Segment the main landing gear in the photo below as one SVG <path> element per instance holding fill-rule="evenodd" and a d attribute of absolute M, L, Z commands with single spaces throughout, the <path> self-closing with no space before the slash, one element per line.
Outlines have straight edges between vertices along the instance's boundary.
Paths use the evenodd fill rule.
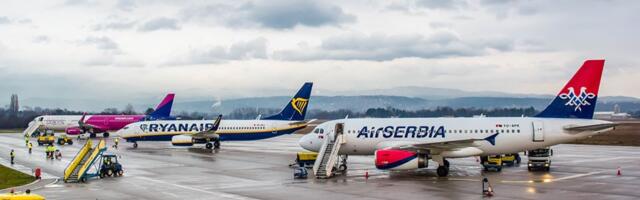
<path fill-rule="evenodd" d="M 133 142 L 133 147 L 135 150 L 138 146 L 137 142 Z"/>
<path fill-rule="evenodd" d="M 449 171 L 449 167 L 450 165 L 448 161 L 441 156 L 433 156 L 433 160 L 438 163 L 437 174 L 440 177 L 444 177 L 448 175 Z"/>
<path fill-rule="evenodd" d="M 219 149 L 220 147 L 220 140 L 218 139 L 216 139 L 212 142 L 214 143 L 208 142 L 206 143 L 205 146 L 206 149 L 214 149 L 212 148 Z"/>

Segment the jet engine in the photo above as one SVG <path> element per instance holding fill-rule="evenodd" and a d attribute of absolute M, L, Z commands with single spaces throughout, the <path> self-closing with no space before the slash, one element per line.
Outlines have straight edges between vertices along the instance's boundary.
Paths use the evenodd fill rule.
<path fill-rule="evenodd" d="M 69 127 L 65 129 L 65 133 L 68 135 L 78 135 L 82 134 L 82 129 L 78 127 Z"/>
<path fill-rule="evenodd" d="M 420 154 L 415 152 L 402 150 L 377 150 L 375 153 L 375 162 L 376 168 L 386 170 L 409 170 L 421 168 L 426 168 L 428 165 L 428 154 Z"/>
<path fill-rule="evenodd" d="M 193 146 L 194 142 L 193 138 L 191 136 L 187 135 L 174 135 L 176 136 L 172 136 L 171 143 L 175 146 Z"/>

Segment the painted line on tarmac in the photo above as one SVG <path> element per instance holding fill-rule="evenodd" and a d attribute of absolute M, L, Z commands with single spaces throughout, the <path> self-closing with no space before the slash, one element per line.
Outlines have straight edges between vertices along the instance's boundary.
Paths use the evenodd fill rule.
<path fill-rule="evenodd" d="M 154 179 L 145 177 L 137 177 L 135 178 L 143 179 L 154 182 L 172 186 L 175 187 L 190 190 L 204 193 L 214 195 L 221 198 L 227 199 L 248 200 L 258 200 L 253 198 L 222 192 L 217 192 L 205 190 L 187 186 L 182 185 L 168 182 Z"/>
<path fill-rule="evenodd" d="M 544 183 L 560 181 L 578 178 L 582 177 L 589 176 L 605 172 L 606 171 L 598 171 L 594 172 L 591 172 L 582 174 L 578 174 L 564 177 L 558 178 L 538 179 L 529 180 L 515 181 L 503 180 L 499 182 L 506 183 Z"/>

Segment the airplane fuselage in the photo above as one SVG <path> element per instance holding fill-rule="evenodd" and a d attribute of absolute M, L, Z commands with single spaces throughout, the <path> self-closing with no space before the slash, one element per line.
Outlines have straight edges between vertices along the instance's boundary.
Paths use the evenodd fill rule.
<path fill-rule="evenodd" d="M 121 136 L 129 142 L 146 141 L 171 141 L 172 137 L 178 135 L 185 135 L 194 134 L 208 129 L 212 127 L 214 122 L 211 120 L 159 120 L 155 121 L 142 121 L 128 125 L 116 133 Z M 285 134 L 289 134 L 306 127 L 306 123 L 294 123 L 297 121 L 273 120 L 222 120 L 218 129 L 215 133 L 219 135 L 221 141 L 246 140 L 255 140 L 273 137 Z"/>
<path fill-rule="evenodd" d="M 601 120 L 543 118 L 519 117 L 509 117 L 499 118 L 482 117 L 478 118 L 384 118 L 343 119 L 326 122 L 318 126 L 313 132 L 306 135 L 300 140 L 300 145 L 307 150 L 319 151 L 325 137 L 335 137 L 336 132 L 335 128 L 336 124 L 343 124 L 343 141 L 339 153 L 345 155 L 373 155 L 376 150 L 407 145 L 434 143 L 444 143 L 448 141 L 474 140 L 473 144 L 452 150 L 448 149 L 443 151 L 433 150 L 429 154 L 438 154 L 448 158 L 511 153 L 518 152 L 528 149 L 535 149 L 572 141 L 610 130 L 613 128 L 598 131 L 570 132 L 563 128 L 570 126 L 580 126 L 596 124 L 609 123 Z M 496 134 L 495 145 L 483 139 Z"/>

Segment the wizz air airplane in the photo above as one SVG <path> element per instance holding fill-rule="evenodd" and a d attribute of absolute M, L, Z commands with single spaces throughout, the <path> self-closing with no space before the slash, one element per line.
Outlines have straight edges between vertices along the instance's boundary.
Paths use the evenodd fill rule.
<path fill-rule="evenodd" d="M 320 152 L 318 159 L 325 155 L 331 155 L 331 151 L 337 151 L 337 155 L 375 155 L 375 164 L 378 169 L 389 170 L 403 170 L 423 168 L 427 167 L 429 158 L 438 163 L 437 176 L 448 176 L 449 164 L 446 158 L 455 158 L 513 153 L 564 143 L 612 130 L 617 124 L 611 122 L 592 119 L 596 102 L 604 64 L 604 60 L 587 60 L 568 83 L 562 89 L 548 107 L 534 117 L 491 117 L 469 118 L 379 118 L 345 119 L 329 121 L 319 125 L 310 133 L 302 137 L 299 142 L 301 147 L 310 151 Z M 346 169 L 346 157 L 344 156 L 339 168 Z"/>
<path fill-rule="evenodd" d="M 45 115 L 36 117 L 33 121 L 29 123 L 29 127 L 24 132 L 31 132 L 31 133 L 37 129 L 41 129 L 59 131 L 64 131 L 69 135 L 77 135 L 89 133 L 91 137 L 95 137 L 97 133 L 103 133 L 104 138 L 109 136 L 109 131 L 116 131 L 131 123 L 147 120 L 173 119 L 170 114 L 175 94 L 171 93 L 166 95 L 164 99 L 160 103 L 153 112 L 147 115 Z"/>
<path fill-rule="evenodd" d="M 164 120 L 150 121 L 143 121 L 130 124 L 126 126 L 116 133 L 128 142 L 132 142 L 134 148 L 137 148 L 138 142 L 149 141 L 171 141 L 174 146 L 191 146 L 195 144 L 205 144 L 206 149 L 219 148 L 221 141 L 232 141 L 255 140 L 264 139 L 292 133 L 307 126 L 308 122 L 304 121 L 309 100 L 313 84 L 309 82 L 304 84 L 291 100 L 280 113 L 262 119 L 248 120 L 221 120 L 222 116 L 219 116 L 215 121 L 207 120 L 176 120 L 168 121 Z"/>

